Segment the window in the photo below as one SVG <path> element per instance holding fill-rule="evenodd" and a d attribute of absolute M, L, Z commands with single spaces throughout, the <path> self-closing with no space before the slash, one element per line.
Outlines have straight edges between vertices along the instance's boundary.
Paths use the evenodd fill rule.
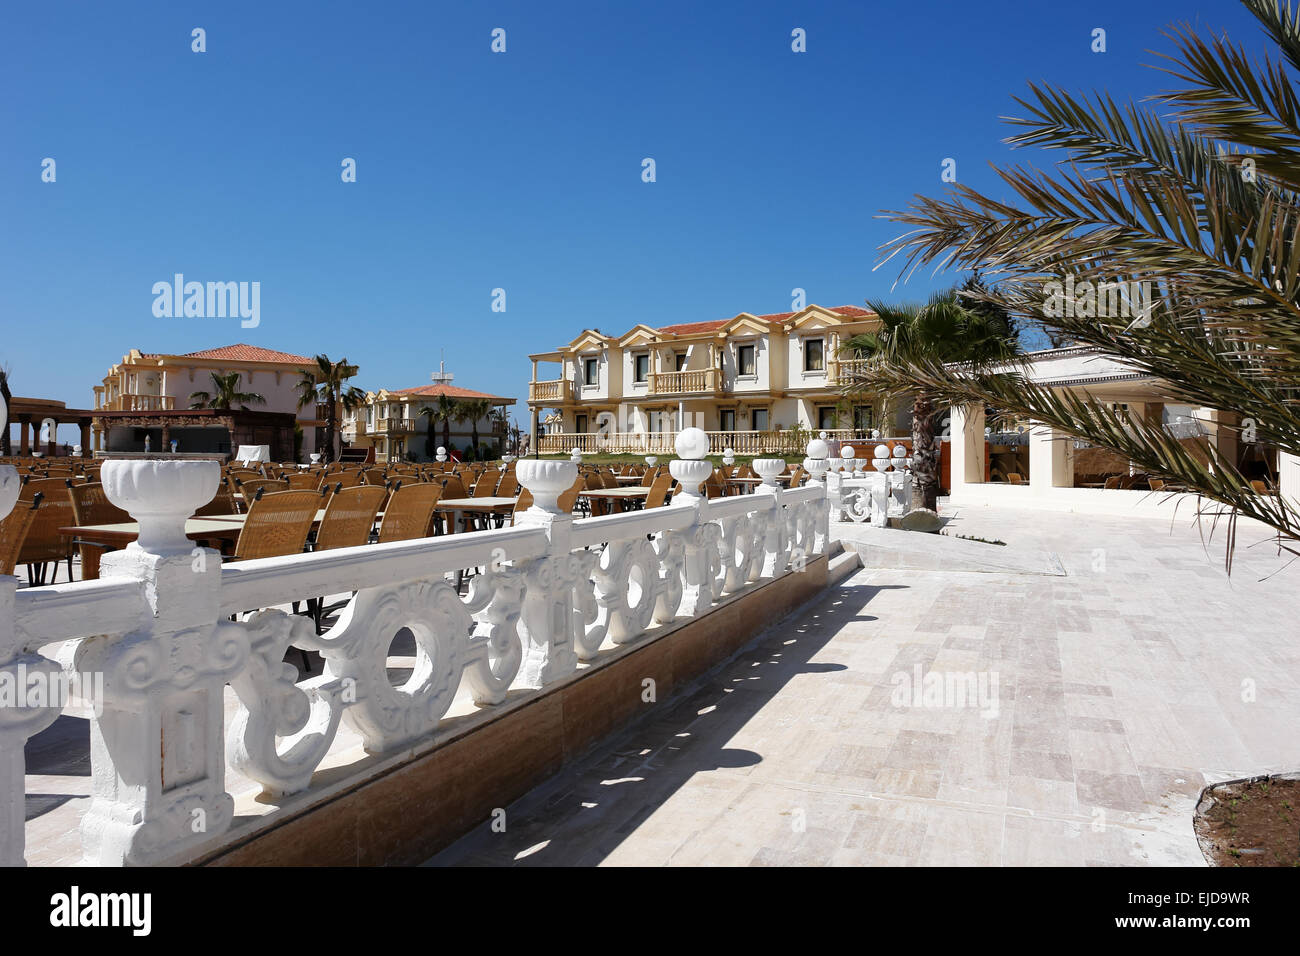
<path fill-rule="evenodd" d="M 756 375 L 756 368 L 755 355 L 756 347 L 751 344 L 749 345 L 741 345 L 737 347 L 737 364 L 738 374 L 744 376 L 749 376 Z"/>
<path fill-rule="evenodd" d="M 579 434 L 585 434 L 587 431 L 587 426 L 588 418 L 584 413 L 576 416 L 575 431 Z"/>
<path fill-rule="evenodd" d="M 679 352 L 674 354 L 674 367 L 675 371 L 681 371 L 685 369 L 687 361 L 687 352 Z"/>
<path fill-rule="evenodd" d="M 650 357 L 647 353 L 634 356 L 634 381 L 638 383 L 644 383 L 648 380 L 650 361 Z"/>
<path fill-rule="evenodd" d="M 872 419 L 872 407 L 859 405 L 853 407 L 853 428 L 858 431 L 863 432 L 868 432 L 873 428 Z"/>
<path fill-rule="evenodd" d="M 590 386 L 594 386 L 598 384 L 599 361 L 595 358 L 588 358 L 584 360 L 584 384 Z"/>
<path fill-rule="evenodd" d="M 719 416 L 720 430 L 726 432 L 735 431 L 736 425 L 736 413 L 734 409 L 719 409 Z"/>
<path fill-rule="evenodd" d="M 768 410 L 764 409 L 754 409 L 752 412 L 752 428 L 756 431 L 765 431 L 769 430 Z"/>
<path fill-rule="evenodd" d="M 817 409 L 817 426 L 819 430 L 831 430 L 837 428 L 837 414 L 834 406 L 819 406 Z"/>
<path fill-rule="evenodd" d="M 819 338 L 804 340 L 804 372 L 819 372 L 825 370 L 824 353 L 824 339 Z"/>

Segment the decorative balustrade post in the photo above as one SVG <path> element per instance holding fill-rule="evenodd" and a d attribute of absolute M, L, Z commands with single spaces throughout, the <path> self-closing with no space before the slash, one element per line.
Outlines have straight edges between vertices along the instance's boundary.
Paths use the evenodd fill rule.
<path fill-rule="evenodd" d="M 810 441 L 806 449 L 807 455 L 804 465 L 810 474 L 809 485 L 822 488 L 824 500 L 816 504 L 816 546 L 819 551 L 824 551 L 829 540 L 830 500 L 829 490 L 825 476 L 831 466 L 829 455 L 829 446 L 826 441 L 819 438 Z"/>
<path fill-rule="evenodd" d="M 221 473 L 217 462 L 107 461 L 101 473 L 107 499 L 132 514 L 141 527 L 138 540 L 123 550 L 106 554 L 101 561 L 101 577 L 139 580 L 152 617 L 147 627 L 121 636 L 88 638 L 80 644 L 75 657 L 77 671 L 103 675 L 103 692 L 91 728 L 92 802 L 81 824 L 86 862 L 97 865 L 144 865 L 162 862 L 226 829 L 232 820 L 233 800 L 224 787 L 223 695 L 225 684 L 244 670 L 250 650 L 245 629 L 219 626 L 220 557 L 217 552 L 195 547 L 184 535 L 185 520 L 216 493 Z"/>
<path fill-rule="evenodd" d="M 516 516 L 516 526 L 528 525 L 544 527 L 549 540 L 548 554 L 522 563 L 525 586 L 520 618 L 521 631 L 527 643 L 516 684 L 520 686 L 540 688 L 573 673 L 579 660 L 574 638 L 584 625 L 575 613 L 574 588 L 595 588 L 589 578 L 596 554 L 574 554 L 571 547 L 572 515 L 558 506 L 558 498 L 574 484 L 578 476 L 577 466 L 574 462 L 551 460 L 520 460 L 516 470 L 518 480 L 533 495 L 533 506 Z"/>
<path fill-rule="evenodd" d="M 15 627 L 15 593 L 18 580 L 12 576 L 0 576 L 0 866 L 23 866 L 25 839 L 25 768 L 24 747 L 27 739 L 49 726 L 59 714 L 63 703 L 61 696 L 54 700 L 47 692 L 39 697 L 31 692 L 38 686 L 48 689 L 56 686 L 61 667 L 19 642 Z M 9 515 L 18 498 L 21 481 L 15 467 L 0 464 L 0 522 Z M 0 399 L 0 421 L 4 420 L 4 406 Z"/>
<path fill-rule="evenodd" d="M 721 527 L 709 522 L 709 505 L 699 486 L 712 474 L 712 463 L 705 459 L 709 449 L 709 435 L 700 428 L 690 427 L 681 431 L 675 438 L 675 448 L 679 457 L 669 463 L 670 474 L 680 483 L 681 491 L 672 500 L 672 507 L 694 509 L 696 519 L 690 528 L 672 532 L 684 545 L 684 586 L 678 613 L 687 616 L 703 614 L 713 603 L 714 570 Z"/>
<path fill-rule="evenodd" d="M 789 557 L 790 545 L 787 521 L 781 510 L 782 489 L 776 479 L 785 469 L 786 463 L 783 459 L 771 458 L 753 459 L 752 468 L 763 480 L 754 490 L 754 494 L 766 494 L 776 498 L 774 506 L 769 513 L 766 528 L 761 577 L 775 577 L 785 570 Z"/>

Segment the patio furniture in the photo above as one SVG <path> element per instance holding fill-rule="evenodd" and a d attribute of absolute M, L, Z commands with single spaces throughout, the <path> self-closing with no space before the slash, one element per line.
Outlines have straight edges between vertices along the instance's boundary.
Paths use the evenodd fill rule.
<path fill-rule="evenodd" d="M 105 495 L 102 484 L 98 482 L 86 482 L 75 484 L 69 482 L 68 487 L 75 525 L 98 525 L 128 522 L 132 520 L 128 513 L 110 502 Z M 94 580 L 99 578 L 100 556 L 112 547 L 74 537 L 73 544 L 79 548 L 81 559 L 81 580 Z"/>
<path fill-rule="evenodd" d="M 259 492 L 251 501 L 234 549 L 233 560 L 246 560 L 300 553 L 304 549 L 322 496 L 314 491 L 300 491 Z"/>
<path fill-rule="evenodd" d="M 38 492 L 29 502 L 20 502 L 0 523 L 0 575 L 8 576 L 13 574 L 18 562 L 18 557 L 30 527 L 44 499 L 44 494 Z"/>
<path fill-rule="evenodd" d="M 378 542 L 407 540 L 431 536 L 435 533 L 434 509 L 444 489 L 436 483 L 413 482 L 407 485 L 399 485 L 392 493 L 386 504 L 378 535 Z"/>
<path fill-rule="evenodd" d="M 56 582 L 59 563 L 66 560 L 68 569 L 68 580 L 72 581 L 72 539 L 60 532 L 60 528 L 74 523 L 71 499 L 65 479 L 31 479 L 20 487 L 20 502 L 34 500 L 35 494 L 43 494 L 44 501 L 29 527 L 17 562 L 27 565 L 29 583 L 38 585 Z"/>
<path fill-rule="evenodd" d="M 320 475 L 311 473 L 300 473 L 298 474 L 290 474 L 286 478 L 289 490 L 319 490 L 322 484 Z"/>

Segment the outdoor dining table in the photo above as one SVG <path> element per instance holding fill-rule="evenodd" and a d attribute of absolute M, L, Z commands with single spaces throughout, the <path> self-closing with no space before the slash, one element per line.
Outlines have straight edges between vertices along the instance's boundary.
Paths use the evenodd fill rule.
<path fill-rule="evenodd" d="M 440 499 L 435 506 L 435 511 L 452 513 L 452 529 L 453 533 L 460 524 L 465 513 L 495 514 L 500 513 L 508 513 L 513 510 L 517 500 L 515 497 L 499 496 L 482 496 L 471 498 L 452 498 Z"/>
<path fill-rule="evenodd" d="M 139 526 L 136 521 L 110 524 L 60 527 L 59 533 L 88 543 L 120 548 L 133 542 L 139 537 Z M 232 521 L 225 517 L 188 518 L 185 524 L 185 536 L 192 540 L 237 540 L 243 523 Z M 228 517 L 242 518 L 242 515 Z"/>
<path fill-rule="evenodd" d="M 639 499 L 643 501 L 648 497 L 651 488 L 643 487 L 637 487 L 610 489 L 595 489 L 583 490 L 578 493 L 580 497 L 591 499 L 596 498 L 619 501 L 622 508 L 622 501 L 630 499 Z"/>
<path fill-rule="evenodd" d="M 727 479 L 728 484 L 739 486 L 747 492 L 752 492 L 754 486 L 760 485 L 764 479 L 757 477 L 744 477 L 734 478 Z M 787 474 L 776 476 L 775 480 L 784 484 L 788 484 L 791 476 Z"/>
<path fill-rule="evenodd" d="M 615 478 L 621 484 L 638 484 L 642 482 L 644 476 L 630 475 L 620 475 Z"/>

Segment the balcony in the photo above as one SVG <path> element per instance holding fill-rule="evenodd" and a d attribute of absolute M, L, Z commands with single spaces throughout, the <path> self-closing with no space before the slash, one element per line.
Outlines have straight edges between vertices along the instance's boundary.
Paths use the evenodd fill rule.
<path fill-rule="evenodd" d="M 721 378 L 718 369 L 714 368 L 651 373 L 649 384 L 649 394 L 662 396 L 681 395 L 717 394 L 720 390 Z"/>
<path fill-rule="evenodd" d="M 867 375 L 870 361 L 866 359 L 833 359 L 829 364 L 829 370 L 828 383 L 839 384 L 855 380 L 863 380 Z"/>
<path fill-rule="evenodd" d="M 418 420 L 402 418 L 381 418 L 376 420 L 373 426 L 367 429 L 367 433 L 378 434 L 409 434 L 418 431 Z"/>
<path fill-rule="evenodd" d="M 563 404 L 571 400 L 570 382 L 565 379 L 530 382 L 528 399 L 530 403 Z"/>
<path fill-rule="evenodd" d="M 171 396 L 151 394 L 139 394 L 129 393 L 120 395 L 101 404 L 96 406 L 96 411 L 129 411 L 136 412 L 173 410 L 175 399 Z"/>

